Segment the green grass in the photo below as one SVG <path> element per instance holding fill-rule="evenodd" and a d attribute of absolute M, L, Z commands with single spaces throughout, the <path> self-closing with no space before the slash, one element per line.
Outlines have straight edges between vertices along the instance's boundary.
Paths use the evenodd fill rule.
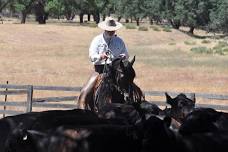
<path fill-rule="evenodd" d="M 218 43 L 213 49 L 217 50 L 222 49 L 226 47 L 228 47 L 228 43 L 224 41 L 219 41 Z"/>
<path fill-rule="evenodd" d="M 171 43 L 168 44 L 170 45 L 176 45 L 176 43 L 175 42 L 171 42 Z"/>
<path fill-rule="evenodd" d="M 189 41 L 185 41 L 183 42 L 187 45 L 196 45 L 196 42 L 191 40 L 187 40 Z"/>
<path fill-rule="evenodd" d="M 223 52 L 228 53 L 228 48 L 224 48 L 226 49 L 223 49 Z"/>
<path fill-rule="evenodd" d="M 209 40 L 204 40 L 200 43 L 207 44 L 211 43 L 211 41 Z"/>
<path fill-rule="evenodd" d="M 192 52 L 204 54 L 214 54 L 223 55 L 227 55 L 228 53 L 228 43 L 224 41 L 219 41 L 217 45 L 216 44 L 213 48 L 201 47 L 195 47 L 191 49 Z"/>
<path fill-rule="evenodd" d="M 93 27 L 93 28 L 97 27 L 97 24 L 92 22 L 85 22 L 81 24 L 82 26 Z"/>
<path fill-rule="evenodd" d="M 228 53 L 228 43 L 224 41 L 219 41 L 217 45 L 213 47 L 213 49 L 216 54 L 225 55 Z"/>
<path fill-rule="evenodd" d="M 148 27 L 142 26 L 141 26 L 137 29 L 140 31 L 148 31 L 149 30 Z"/>
<path fill-rule="evenodd" d="M 213 54 L 213 50 L 209 48 L 205 47 L 195 47 L 191 48 L 191 51 L 197 53 L 199 53 L 204 54 L 202 53 L 207 54 Z"/>
<path fill-rule="evenodd" d="M 162 26 L 164 32 L 172 32 L 172 27 L 167 25 L 163 25 L 165 26 Z"/>
<path fill-rule="evenodd" d="M 158 27 L 154 25 L 151 25 L 150 28 L 151 28 L 155 31 L 159 31 L 158 32 L 162 30 Z"/>
<path fill-rule="evenodd" d="M 193 54 L 191 53 L 187 53 L 178 49 L 171 50 L 159 49 L 160 50 L 153 49 L 149 49 L 145 47 L 141 46 L 137 46 L 139 47 L 130 47 L 129 50 L 131 50 L 130 54 L 132 54 L 136 55 L 136 60 L 141 63 L 145 64 L 149 67 L 158 67 L 162 69 L 163 68 L 175 68 L 173 69 L 180 68 L 188 67 L 195 68 L 202 68 L 200 67 L 209 68 L 214 68 L 218 69 L 223 70 L 227 68 L 228 60 L 227 58 L 222 58 L 219 56 L 214 56 L 208 55 L 205 53 L 203 53 L 207 55 L 204 55 L 200 53 Z M 204 48 L 201 51 L 205 52 L 210 50 Z"/>
<path fill-rule="evenodd" d="M 136 25 L 128 23 L 129 24 L 125 24 L 126 29 L 137 29 Z"/>

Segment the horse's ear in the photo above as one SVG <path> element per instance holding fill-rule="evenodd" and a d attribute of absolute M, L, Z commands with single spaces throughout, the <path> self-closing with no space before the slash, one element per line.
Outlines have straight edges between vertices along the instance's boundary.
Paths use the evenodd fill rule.
<path fill-rule="evenodd" d="M 130 62 L 132 66 L 133 66 L 133 65 L 135 61 L 135 55 L 132 60 Z"/>

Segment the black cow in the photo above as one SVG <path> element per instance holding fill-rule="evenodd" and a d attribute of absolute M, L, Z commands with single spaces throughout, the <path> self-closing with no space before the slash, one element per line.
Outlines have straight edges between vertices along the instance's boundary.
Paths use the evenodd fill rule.
<path fill-rule="evenodd" d="M 99 117 L 107 119 L 112 119 L 112 121 L 116 120 L 119 121 L 119 125 L 121 121 L 123 123 L 121 124 L 130 125 L 134 125 L 141 121 L 142 118 L 144 118 L 148 117 L 152 115 L 158 115 L 163 113 L 163 112 L 157 105 L 147 101 L 143 101 L 140 103 L 135 102 L 131 103 L 124 104 L 116 103 L 112 103 L 104 105 L 98 113 L 99 115 Z"/>
<path fill-rule="evenodd" d="M 103 106 L 98 113 L 100 118 L 108 119 L 113 121 L 115 120 L 119 122 L 122 122 L 123 125 L 132 125 L 136 123 L 137 121 L 141 119 L 140 114 L 134 106 L 129 104 L 111 103 Z M 139 104 L 137 103 L 136 103 L 134 104 Z"/>
<path fill-rule="evenodd" d="M 152 151 L 161 152 L 169 151 L 182 152 L 227 152 L 228 150 L 228 145 L 227 147 L 228 139 L 228 132 L 206 133 L 202 133 L 194 134 L 187 136 L 182 136 L 182 135 L 178 133 L 174 133 L 173 131 L 169 129 L 169 124 L 167 120 L 162 120 L 154 116 L 152 116 L 147 120 L 145 121 L 143 126 L 144 134 L 141 152 L 150 152 Z"/>
<path fill-rule="evenodd" d="M 3 150 L 6 152 L 38 152 L 38 141 L 45 137 L 46 135 L 47 134 L 38 131 L 32 130 L 28 130 L 24 129 L 24 128 L 23 124 L 19 124 L 19 126 L 14 129 L 10 132 L 8 134 L 7 139 L 6 137 L 4 146 L 2 146 L 0 147 L 5 149 Z"/>
<path fill-rule="evenodd" d="M 34 130 L 40 132 L 48 133 L 54 130 L 60 126 L 63 126 L 69 128 L 87 127 L 93 125 L 127 125 L 135 122 L 140 118 L 138 112 L 133 109 L 135 108 L 125 105 L 127 106 L 122 106 L 118 107 L 113 111 L 117 110 L 116 114 L 123 118 L 125 121 L 112 118 L 108 119 L 104 117 L 100 118 L 98 117 L 97 113 L 87 110 L 78 109 L 70 110 L 56 110 L 40 112 L 33 112 L 14 116 L 6 117 L 0 120 L 0 148 L 1 146 L 0 152 L 3 152 L 6 139 L 7 139 L 12 143 L 17 142 L 17 138 L 10 138 L 16 135 L 21 132 L 18 128 L 19 124 L 22 124 L 24 130 Z M 119 109 L 121 112 L 120 114 L 118 113 Z M 13 130 L 13 134 L 11 134 L 12 132 Z"/>
<path fill-rule="evenodd" d="M 8 140 L 7 138 L 6 148 L 8 152 L 24 152 L 25 149 L 28 152 L 71 152 L 75 151 L 80 152 L 117 152 L 115 151 L 124 152 L 128 151 L 135 152 L 139 152 L 141 147 L 141 139 L 138 134 L 137 130 L 134 126 L 112 125 L 90 125 L 86 126 L 83 126 L 72 129 L 66 128 L 62 126 L 56 129 L 51 130 L 47 133 L 40 132 L 40 131 L 16 129 L 10 135 Z"/>
<path fill-rule="evenodd" d="M 19 124 L 23 124 L 29 128 L 33 125 L 34 121 L 36 120 L 39 115 L 39 114 L 35 112 L 31 112 L 31 113 L 17 115 L 15 116 L 10 116 L 0 119 L 0 152 L 4 152 L 5 151 L 4 146 L 6 140 L 8 136 L 13 130 L 19 126 Z"/>
<path fill-rule="evenodd" d="M 12 116 L 6 117 L 2 119 L 0 119 L 0 147 L 0 152 L 4 152 L 4 145 L 7 138 L 10 133 L 21 124 L 23 124 L 23 128 L 27 130 L 31 129 L 39 131 L 45 131 L 56 128 L 63 125 L 66 126 L 79 126 L 83 125 L 100 124 L 106 124 L 110 122 L 103 119 L 98 118 L 97 114 L 87 110 L 75 109 L 73 110 L 58 110 L 39 112 L 34 112 L 23 114 Z"/>
<path fill-rule="evenodd" d="M 91 111 L 87 110 L 77 109 L 73 109 L 75 110 L 56 110 L 40 112 L 40 116 L 34 122 L 32 127 L 28 129 L 32 129 L 41 131 L 45 131 L 49 129 L 54 129 L 58 127 L 63 125 L 66 126 L 79 126 L 83 125 L 100 124 L 105 124 L 109 122 L 107 121 L 99 118 L 97 114 Z"/>
<path fill-rule="evenodd" d="M 161 109 L 155 104 L 151 102 L 146 101 L 142 101 L 144 102 L 140 103 L 140 107 L 142 112 L 144 113 L 142 114 L 148 114 L 159 115 L 163 113 Z"/>
<path fill-rule="evenodd" d="M 187 115 L 182 124 L 180 128 L 179 127 L 179 132 L 183 135 L 187 135 L 197 133 L 209 132 L 228 131 L 228 114 L 223 112 L 219 112 L 211 108 L 196 108 L 196 109 Z"/>
<path fill-rule="evenodd" d="M 165 92 L 166 97 L 166 101 L 170 106 L 171 104 L 171 108 L 166 108 L 164 111 L 166 114 L 167 115 L 173 118 L 179 122 L 182 123 L 183 120 L 189 112 L 190 113 L 195 107 L 195 94 L 192 94 L 192 95 L 191 99 L 186 97 L 186 95 L 182 93 L 178 95 L 174 98 L 173 98 L 166 93 Z"/>
<path fill-rule="evenodd" d="M 41 140 L 38 141 L 38 145 L 37 148 L 39 151 L 40 152 L 89 152 L 89 146 L 87 140 L 87 138 L 89 135 L 91 133 L 86 130 L 65 129 L 62 127 L 60 127 L 55 130 L 53 130 L 48 134 Z"/>

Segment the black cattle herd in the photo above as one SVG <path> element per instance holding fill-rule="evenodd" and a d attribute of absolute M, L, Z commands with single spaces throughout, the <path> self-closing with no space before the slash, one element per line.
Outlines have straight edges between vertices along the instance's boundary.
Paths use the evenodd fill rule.
<path fill-rule="evenodd" d="M 114 103 L 106 104 L 97 112 L 79 109 L 69 110 L 56 110 L 40 112 L 33 112 L 7 117 L 0 119 L 0 152 L 165 152 L 169 151 L 178 152 L 228 152 L 228 113 L 220 112 L 210 108 L 195 108 L 195 98 L 190 99 L 183 94 L 180 94 L 174 98 L 166 93 L 167 104 L 171 104 L 170 108 L 161 109 L 156 105 L 150 102 L 144 101 L 140 103 L 125 103 L 127 104 Z"/>

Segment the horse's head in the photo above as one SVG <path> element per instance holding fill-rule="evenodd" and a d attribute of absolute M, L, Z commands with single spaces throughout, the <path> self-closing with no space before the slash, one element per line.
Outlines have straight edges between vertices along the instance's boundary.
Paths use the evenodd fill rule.
<path fill-rule="evenodd" d="M 128 88 L 130 84 L 132 84 L 136 74 L 135 75 L 135 70 L 133 69 L 133 65 L 135 60 L 135 56 L 132 60 L 133 61 L 130 61 L 126 59 L 118 58 L 112 61 L 111 68 L 111 74 L 114 81 L 119 87 L 123 89 L 127 89 Z"/>

